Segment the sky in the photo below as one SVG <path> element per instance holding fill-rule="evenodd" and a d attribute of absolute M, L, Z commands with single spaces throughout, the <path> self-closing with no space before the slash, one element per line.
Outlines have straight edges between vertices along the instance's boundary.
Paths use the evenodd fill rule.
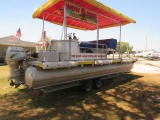
<path fill-rule="evenodd" d="M 136 23 L 132 23 L 124 26 L 122 26 L 122 34 L 121 39 L 122 41 L 127 42 L 132 46 L 134 50 L 144 50 L 146 45 L 146 40 L 147 42 L 147 49 L 152 49 L 159 50 L 160 48 L 160 0 L 97 0 L 100 2 L 136 20 Z M 21 30 L 22 35 L 21 39 L 25 41 L 37 42 L 41 37 L 43 22 L 42 20 L 32 18 L 32 15 L 36 9 L 43 5 L 47 0 L 0 0 L 0 37 L 4 37 L 12 35 L 15 35 L 19 27 Z M 52 39 L 61 39 L 62 27 L 57 25 L 46 22 L 45 23 L 45 27 L 46 35 Z M 94 40 L 97 38 L 97 34 L 96 36 L 97 31 L 85 31 L 72 29 L 68 28 L 67 32 L 70 33 L 75 33 L 77 37 L 78 37 L 80 41 L 90 40 Z M 113 28 L 101 29 L 99 32 L 99 39 L 115 38 L 115 39 L 119 40 L 120 33 L 120 29 L 119 27 L 115 27 Z"/>

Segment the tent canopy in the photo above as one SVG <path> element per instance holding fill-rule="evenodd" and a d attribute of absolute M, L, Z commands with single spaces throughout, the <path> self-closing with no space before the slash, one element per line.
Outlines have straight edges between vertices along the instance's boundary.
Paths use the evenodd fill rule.
<path fill-rule="evenodd" d="M 131 23 L 135 23 L 136 21 L 117 11 L 95 0 L 48 0 L 46 3 L 36 10 L 34 14 L 33 13 L 33 18 L 37 18 L 42 19 L 44 18 L 44 20 L 55 24 L 62 25 L 63 25 L 64 17 L 64 8 L 66 8 L 66 21 L 67 27 L 83 30 L 93 30 L 97 29 L 97 25 L 99 29 L 124 25 Z"/>

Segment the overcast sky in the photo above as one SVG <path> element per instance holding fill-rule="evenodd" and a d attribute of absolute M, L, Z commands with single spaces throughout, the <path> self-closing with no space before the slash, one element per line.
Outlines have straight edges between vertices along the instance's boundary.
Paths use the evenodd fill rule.
<path fill-rule="evenodd" d="M 100 2 L 112 8 L 117 10 L 122 13 L 136 20 L 136 24 L 129 24 L 125 26 L 122 27 L 122 41 L 129 42 L 130 45 L 134 47 L 134 50 L 144 50 L 145 48 L 146 38 L 147 40 L 147 48 L 150 49 L 160 49 L 160 0 L 97 0 Z M 11 35 L 16 35 L 16 32 L 20 27 L 22 35 L 21 39 L 27 41 L 31 41 L 36 42 L 40 39 L 42 31 L 42 20 L 32 18 L 32 15 L 37 8 L 38 8 L 48 0 L 1 0 L 0 5 L 1 10 L 0 11 L 0 37 L 5 37 Z M 61 34 L 62 28 L 63 27 L 46 22 L 45 23 L 45 28 L 47 36 L 52 38 L 53 39 L 61 39 Z M 68 29 L 68 32 L 76 33 L 76 36 L 81 40 L 79 41 L 91 40 L 95 40 L 96 38 L 96 31 L 85 31 L 70 29 Z M 109 28 L 100 30 L 100 39 L 111 38 L 115 38 L 119 41 L 119 27 L 114 27 L 116 28 Z"/>

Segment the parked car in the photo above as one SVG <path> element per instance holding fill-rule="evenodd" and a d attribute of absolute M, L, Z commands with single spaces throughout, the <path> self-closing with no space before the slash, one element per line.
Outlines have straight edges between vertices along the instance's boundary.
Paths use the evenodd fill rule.
<path fill-rule="evenodd" d="M 159 59 L 159 53 L 155 52 L 151 53 L 150 52 L 147 56 L 148 59 L 151 60 Z"/>
<path fill-rule="evenodd" d="M 150 53 L 148 52 L 144 52 L 143 54 L 143 58 L 147 58 Z"/>
<path fill-rule="evenodd" d="M 158 55 L 158 59 L 160 60 L 160 52 Z"/>
<path fill-rule="evenodd" d="M 142 57 L 142 52 L 138 52 L 137 54 L 136 52 L 134 56 L 137 57 Z"/>

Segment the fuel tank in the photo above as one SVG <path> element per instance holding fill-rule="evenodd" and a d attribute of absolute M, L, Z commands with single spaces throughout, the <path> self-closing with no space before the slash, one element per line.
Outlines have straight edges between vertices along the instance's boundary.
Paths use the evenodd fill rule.
<path fill-rule="evenodd" d="M 78 66 L 73 68 L 69 68 L 51 69 L 38 69 L 35 67 L 29 67 L 26 69 L 25 76 L 25 83 L 28 87 L 30 89 L 34 88 L 43 87 L 50 85 L 66 83 L 68 82 L 81 80 L 89 78 L 99 77 L 101 76 L 108 75 L 116 73 L 124 72 L 129 71 L 132 69 L 133 65 L 132 61 L 131 63 L 127 63 L 123 64 L 124 63 L 106 65 L 88 66 L 83 66 L 85 67 Z"/>

